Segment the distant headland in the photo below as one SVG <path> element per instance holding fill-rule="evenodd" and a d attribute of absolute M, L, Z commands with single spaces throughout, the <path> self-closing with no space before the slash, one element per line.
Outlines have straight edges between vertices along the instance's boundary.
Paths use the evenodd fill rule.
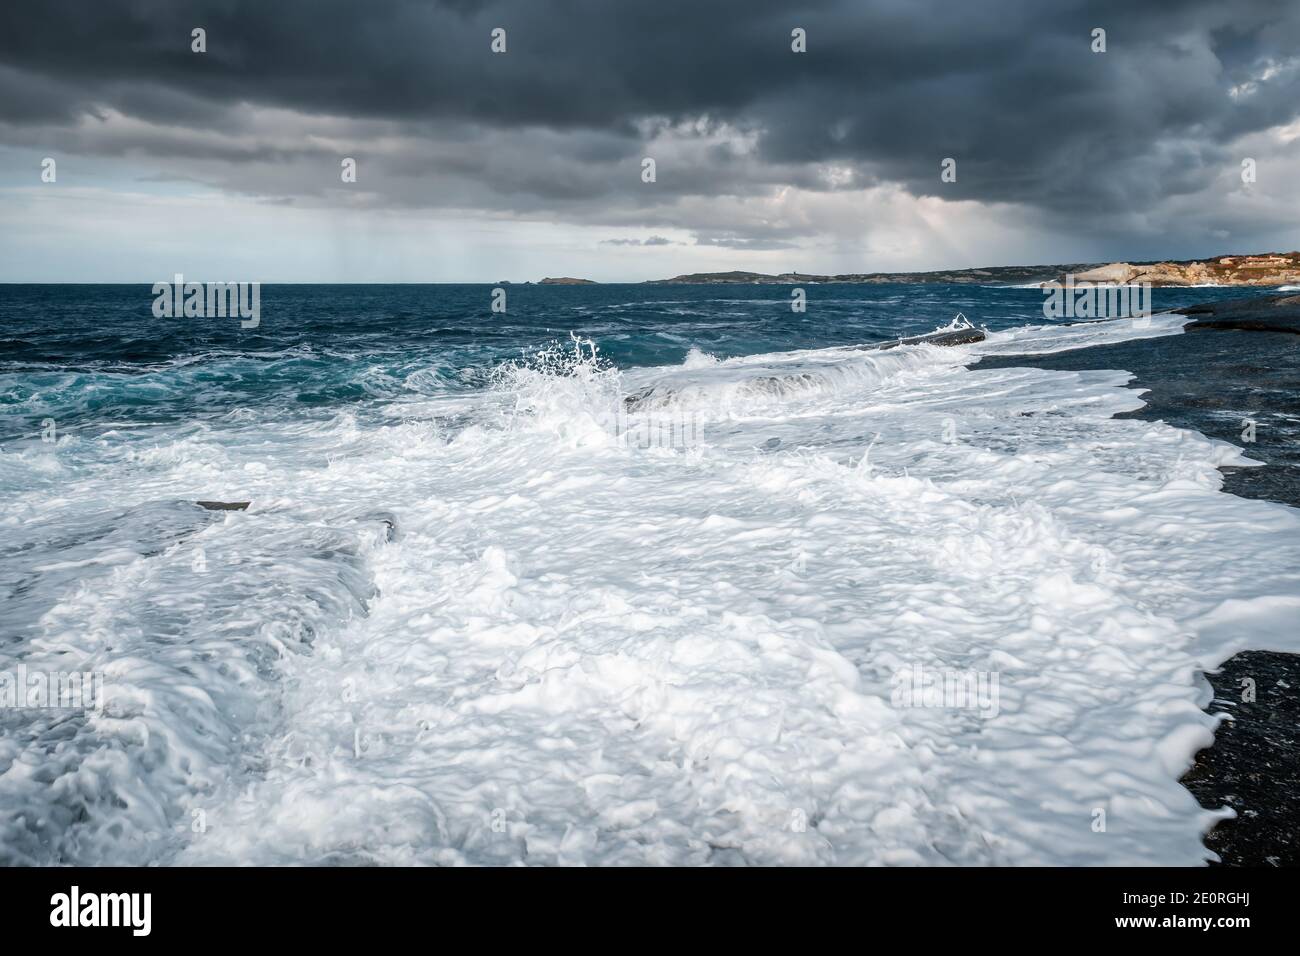
<path fill-rule="evenodd" d="M 1022 266 L 1001 266 L 920 272 L 885 272 L 824 275 L 793 272 L 774 274 L 740 271 L 691 273 L 664 279 L 648 280 L 646 284 L 806 284 L 873 283 L 1016 285 L 1032 285 L 1064 280 L 1070 274 L 1076 283 L 1129 284 L 1148 282 L 1153 286 L 1184 286 L 1207 285 L 1238 286 L 1268 286 L 1300 284 L 1300 252 L 1216 256 L 1200 260 L 1057 264 Z M 593 280 L 564 277 L 542 279 L 540 285 L 578 285 L 597 284 Z"/>

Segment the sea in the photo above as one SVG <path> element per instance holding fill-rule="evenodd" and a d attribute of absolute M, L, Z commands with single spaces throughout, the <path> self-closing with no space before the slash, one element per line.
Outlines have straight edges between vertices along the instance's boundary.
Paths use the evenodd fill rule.
<path fill-rule="evenodd" d="M 1155 316 L 1070 322 L 1045 319 L 1040 289 L 959 285 L 810 285 L 798 312 L 789 286 L 743 285 L 428 285 L 263 285 L 256 327 L 229 317 L 157 317 L 149 285 L 0 285 L 0 864 L 1198 865 L 1214 858 L 1202 836 L 1231 810 L 1201 807 L 1178 779 L 1214 735 L 1204 672 L 1243 648 L 1300 651 L 1300 512 L 1284 503 L 1300 395 L 1265 353 L 1228 394 L 1213 375 L 1253 333 L 1187 333 L 1171 307 L 1243 295 L 1243 289 L 1155 289 Z M 964 346 L 865 347 L 961 324 L 958 313 L 987 336 Z M 1153 416 L 1149 400 L 1176 379 L 1184 400 Z M 1266 472 L 1281 476 L 1254 494 L 1224 484 Z"/>

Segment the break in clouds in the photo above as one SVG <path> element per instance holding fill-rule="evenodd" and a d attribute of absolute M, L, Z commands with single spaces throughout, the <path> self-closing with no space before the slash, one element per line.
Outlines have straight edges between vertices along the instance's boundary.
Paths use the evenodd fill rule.
<path fill-rule="evenodd" d="M 622 258 L 696 254 L 698 265 L 784 265 L 792 249 L 809 250 L 798 263 L 809 270 L 963 266 L 1018 259 L 1153 258 L 1294 247 L 1300 124 L 1300 6 L 1292 0 L 1073 3 L 1009 0 L 982 3 L 842 0 L 700 2 L 321 0 L 137 0 L 130 2 L 6 3 L 0 13 L 0 155 L 15 224 L 37 220 L 31 194 L 40 157 L 58 157 L 64 185 L 152 196 L 151 213 L 177 193 L 212 190 L 226 201 L 361 216 L 379 227 L 398 218 L 544 224 L 574 238 L 567 251 Z M 68 231 L 85 209 L 44 208 L 41 222 L 65 218 Z M 357 182 L 339 181 L 343 157 L 356 158 Z M 206 30 L 206 53 L 191 52 L 191 31 Z M 955 158 L 956 181 L 941 180 L 943 159 Z M 1245 158 L 1256 160 L 1256 182 L 1241 181 Z M 655 182 L 642 181 L 643 158 L 655 158 Z M 795 28 L 806 32 L 806 53 L 791 50 Z M 505 53 L 489 48 L 496 28 L 505 29 Z M 1105 29 L 1105 52 L 1096 51 L 1095 29 Z"/>

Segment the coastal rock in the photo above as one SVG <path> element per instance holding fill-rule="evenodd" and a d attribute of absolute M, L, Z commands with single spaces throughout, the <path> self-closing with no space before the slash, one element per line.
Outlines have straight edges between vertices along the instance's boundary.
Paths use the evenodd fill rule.
<path fill-rule="evenodd" d="M 593 280 L 569 277 L 546 277 L 539 281 L 538 285 L 593 285 L 598 283 Z"/>
<path fill-rule="evenodd" d="M 1300 252 L 1215 257 L 1211 259 L 1130 264 L 1126 262 L 1118 262 L 1071 273 L 1075 283 L 1124 284 L 1149 283 L 1153 286 L 1168 287 L 1210 285 L 1273 286 L 1300 283 Z M 1067 276 L 1063 274 L 1054 281 L 1064 282 Z"/>
<path fill-rule="evenodd" d="M 1128 263 L 1113 263 L 1074 274 L 1074 281 L 1079 282 L 1087 282 L 1107 284 L 1126 284 L 1136 281 L 1135 277 L 1141 274 L 1141 270 Z"/>
<path fill-rule="evenodd" d="M 952 346 L 975 343 L 984 340 L 986 336 L 982 330 L 975 328 L 961 328 L 953 330 L 903 338 L 872 346 L 864 346 L 865 349 L 888 350 L 902 345 L 925 344 L 940 346 Z"/>
<path fill-rule="evenodd" d="M 1280 294 L 1203 303 L 1175 310 L 1176 313 L 1195 317 L 1195 321 L 1186 326 L 1187 331 L 1210 329 L 1227 329 L 1282 332 L 1300 334 L 1300 294 Z"/>

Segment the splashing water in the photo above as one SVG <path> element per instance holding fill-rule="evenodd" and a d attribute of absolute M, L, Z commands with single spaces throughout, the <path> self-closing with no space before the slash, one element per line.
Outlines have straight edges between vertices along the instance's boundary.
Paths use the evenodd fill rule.
<path fill-rule="evenodd" d="M 102 712 L 0 708 L 0 859 L 7 863 L 780 863 L 845 864 L 1198 863 L 1208 857 L 1199 837 L 1214 820 L 1176 781 L 1211 731 L 1196 673 L 1246 646 L 1292 649 L 1300 592 L 1300 524 L 1292 508 L 1222 494 L 1219 466 L 1250 464 L 1239 448 L 1166 425 L 1113 417 L 1142 404 L 1123 370 L 979 369 L 980 355 L 1037 354 L 1178 333 L 1177 319 L 1065 327 L 989 318 L 988 310 L 1031 312 L 1033 291 L 960 289 L 991 334 L 979 345 L 864 351 L 850 346 L 919 331 L 912 316 L 873 336 L 859 328 L 800 332 L 786 351 L 731 339 L 699 316 L 670 321 L 669 309 L 726 313 L 708 289 L 647 305 L 632 328 L 615 322 L 553 345 L 578 292 L 555 291 L 548 326 L 479 329 L 454 346 L 424 337 L 406 353 L 373 322 L 325 334 L 308 350 L 193 352 L 128 368 L 10 358 L 2 379 L 6 403 L 23 423 L 47 414 L 61 424 L 53 443 L 20 422 L 0 454 L 0 582 L 6 590 L 0 670 L 102 672 L 108 701 Z M 612 440 L 607 423 L 633 399 L 651 411 L 687 411 L 701 427 L 692 446 L 640 448 Z M 977 700 L 915 685 L 923 674 L 979 676 Z M 206 511 L 197 500 L 252 502 L 246 510 Z M 265 292 L 264 326 L 274 330 L 274 289 Z"/>

